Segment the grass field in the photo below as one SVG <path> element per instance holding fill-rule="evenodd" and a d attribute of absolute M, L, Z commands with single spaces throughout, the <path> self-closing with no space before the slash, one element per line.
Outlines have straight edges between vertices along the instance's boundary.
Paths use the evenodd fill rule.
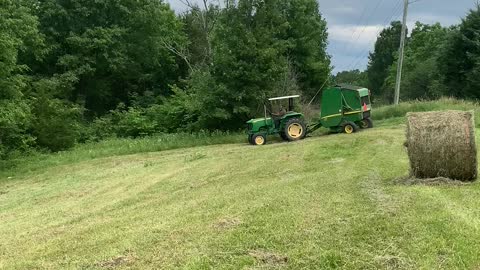
<path fill-rule="evenodd" d="M 0 269 L 320 269 L 478 269 L 480 265 L 480 188 L 479 184 L 426 186 L 400 184 L 395 180 L 408 175 L 408 159 L 402 144 L 405 140 L 403 118 L 385 118 L 375 128 L 351 135 L 316 136 L 297 143 L 273 143 L 260 148 L 241 143 L 184 148 L 157 152 L 149 152 L 146 145 L 138 154 L 121 150 L 122 145 L 101 148 L 98 143 L 90 152 L 86 145 L 71 152 L 25 160 L 24 169 L 20 165 L 0 173 Z"/>

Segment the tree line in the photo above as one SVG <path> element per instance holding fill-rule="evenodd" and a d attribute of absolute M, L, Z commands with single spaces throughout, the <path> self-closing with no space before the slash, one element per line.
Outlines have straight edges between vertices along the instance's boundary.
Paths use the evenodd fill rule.
<path fill-rule="evenodd" d="M 203 0 L 201 7 L 184 0 L 189 10 L 177 15 L 164 0 L 5 0 L 0 3 L 0 156 L 4 158 L 33 149 L 58 151 L 70 148 L 76 143 L 116 136 L 136 137 L 165 132 L 209 130 L 229 130 L 241 128 L 247 119 L 256 115 L 264 99 L 269 96 L 300 92 L 307 98 L 312 97 L 330 75 L 330 56 L 326 53 L 327 39 L 327 25 L 315 0 L 229 0 L 219 3 Z"/>
<path fill-rule="evenodd" d="M 474 9 L 470 10 L 460 24 L 448 27 L 442 26 L 438 23 L 430 25 L 417 22 L 406 40 L 405 55 L 400 98 L 404 101 L 419 99 L 427 100 L 447 96 L 462 99 L 480 99 L 480 45 L 480 8 L 478 4 Z M 349 83 L 366 86 L 370 88 L 376 102 L 391 103 L 393 99 L 397 68 L 398 52 L 400 41 L 401 22 L 395 21 L 382 31 L 377 39 L 374 49 L 370 54 L 368 66 L 365 71 L 353 70 L 340 72 L 334 77 L 337 82 Z"/>
<path fill-rule="evenodd" d="M 340 72 L 335 76 L 331 75 L 332 66 L 326 48 L 328 43 L 327 24 L 316 0 L 225 0 L 220 3 L 209 0 L 202 0 L 200 6 L 188 0 L 181 0 L 189 9 L 177 15 L 164 0 L 4 0 L 0 2 L 0 159 L 31 151 L 61 151 L 83 142 L 99 140 L 109 137 L 140 137 L 159 133 L 192 132 L 203 130 L 239 130 L 249 118 L 262 114 L 262 104 L 267 97 L 300 93 L 308 102 L 324 84 L 347 83 L 369 87 L 376 103 L 390 103 L 393 98 L 401 23 L 393 22 L 381 32 L 370 55 L 367 69 Z M 480 9 L 477 5 L 458 25 L 448 27 L 416 23 L 407 39 L 402 84 L 401 100 L 437 98 L 441 96 L 474 99 L 480 98 L 480 33 Z"/>

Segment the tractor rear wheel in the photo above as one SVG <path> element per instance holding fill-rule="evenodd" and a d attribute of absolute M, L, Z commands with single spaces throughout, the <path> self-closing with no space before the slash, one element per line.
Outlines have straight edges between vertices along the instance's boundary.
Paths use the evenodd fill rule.
<path fill-rule="evenodd" d="M 342 127 L 343 132 L 347 134 L 351 134 L 358 131 L 358 127 L 355 123 L 351 122 L 346 122 Z"/>
<path fill-rule="evenodd" d="M 282 132 L 286 135 L 285 136 L 288 141 L 294 141 L 303 139 L 306 136 L 307 128 L 303 121 L 301 119 L 297 118 L 293 118 L 288 120 L 285 124 L 284 131 Z"/>
<path fill-rule="evenodd" d="M 254 134 L 251 139 L 253 145 L 265 145 L 267 141 L 266 135 L 258 133 L 256 134 Z"/>
<path fill-rule="evenodd" d="M 366 118 L 359 122 L 359 124 L 360 128 L 364 129 L 369 128 L 373 128 L 373 122 L 371 118 Z"/>

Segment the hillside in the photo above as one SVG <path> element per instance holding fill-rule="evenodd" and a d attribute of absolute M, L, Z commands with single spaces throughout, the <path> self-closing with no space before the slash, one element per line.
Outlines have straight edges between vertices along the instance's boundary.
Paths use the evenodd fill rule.
<path fill-rule="evenodd" d="M 408 175 L 408 159 L 403 147 L 404 129 L 402 117 L 384 118 L 375 128 L 351 135 L 318 135 L 297 143 L 273 143 L 260 148 L 241 143 L 205 146 L 125 155 L 106 154 L 88 158 L 71 159 L 67 162 L 50 162 L 44 157 L 44 166 L 25 165 L 29 170 L 16 169 L 2 172 L 0 180 L 0 269 L 7 269 L 133 269 L 160 268 L 207 269 L 276 268 L 297 269 L 302 268 L 343 269 L 376 268 L 402 269 L 407 268 L 474 268 L 479 266 L 477 255 L 480 248 L 480 217 L 479 184 L 426 186 L 399 184 L 397 180 Z M 475 108 L 476 104 L 459 103 L 462 108 Z M 388 109 L 378 109 L 377 118 L 381 118 Z"/>

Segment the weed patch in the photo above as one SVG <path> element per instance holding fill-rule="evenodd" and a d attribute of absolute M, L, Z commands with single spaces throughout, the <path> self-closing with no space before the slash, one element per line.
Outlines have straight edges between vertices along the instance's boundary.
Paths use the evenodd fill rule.
<path fill-rule="evenodd" d="M 256 261 L 261 263 L 264 264 L 272 266 L 278 266 L 280 265 L 287 264 L 288 261 L 288 257 L 286 256 L 271 252 L 267 251 L 259 250 L 253 250 L 248 253 L 248 254 L 255 259 L 256 259 Z"/>
<path fill-rule="evenodd" d="M 119 267 L 128 265 L 132 263 L 136 260 L 136 257 L 130 252 L 125 255 L 121 255 L 107 260 L 103 261 L 97 263 L 96 266 L 107 269 L 114 269 Z"/>
<path fill-rule="evenodd" d="M 221 230 L 226 230 L 232 228 L 233 228 L 242 224 L 241 220 L 238 218 L 223 218 L 219 220 L 212 226 L 216 229 Z"/>
<path fill-rule="evenodd" d="M 393 182 L 398 185 L 402 185 L 411 186 L 415 185 L 432 186 L 465 186 L 470 185 L 473 183 L 456 180 L 455 180 L 443 177 L 429 178 L 417 178 L 410 176 L 405 176 L 407 177 L 402 177 L 394 179 Z"/>

